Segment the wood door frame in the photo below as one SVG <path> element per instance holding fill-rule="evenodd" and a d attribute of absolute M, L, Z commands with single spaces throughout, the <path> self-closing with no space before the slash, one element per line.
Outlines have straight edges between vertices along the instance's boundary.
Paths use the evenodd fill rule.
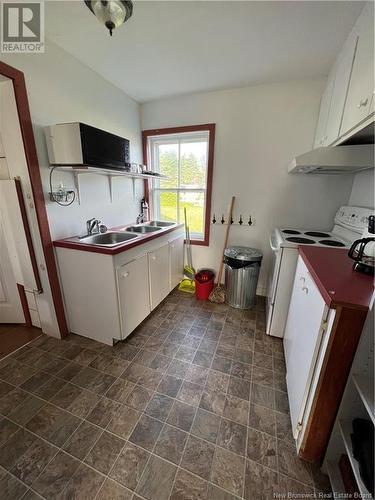
<path fill-rule="evenodd" d="M 25 80 L 24 73 L 0 61 L 0 74 L 11 80 L 12 80 L 18 114 L 24 149 L 32 191 L 44 257 L 56 316 L 60 334 L 62 338 L 67 336 L 69 332 L 64 309 L 64 305 L 60 287 L 58 274 L 47 215 L 37 153 L 32 124 Z"/>
<path fill-rule="evenodd" d="M 147 167 L 148 157 L 148 147 L 148 138 L 153 136 L 202 131 L 209 131 L 209 136 L 208 145 L 206 195 L 205 214 L 205 231 L 203 240 L 191 240 L 192 245 L 209 246 L 210 232 L 211 205 L 212 195 L 213 173 L 216 123 L 209 123 L 209 124 L 205 124 L 186 126 L 166 128 L 143 130 L 142 135 L 143 162 Z M 150 198 L 149 182 L 145 179 L 144 188 L 145 197 L 150 207 L 152 201 Z"/>

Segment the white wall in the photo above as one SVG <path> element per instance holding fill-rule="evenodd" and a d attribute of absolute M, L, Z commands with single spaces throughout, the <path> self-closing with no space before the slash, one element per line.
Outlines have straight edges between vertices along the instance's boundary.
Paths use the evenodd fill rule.
<path fill-rule="evenodd" d="M 75 203 L 69 207 L 62 207 L 49 201 L 49 175 L 48 160 L 43 130 L 44 126 L 60 122 L 81 121 L 126 137 L 130 140 L 132 161 L 140 162 L 141 158 L 141 145 L 139 105 L 124 93 L 54 44 L 48 41 L 45 54 L 10 55 L 2 54 L 2 61 L 24 72 L 42 177 L 52 240 L 84 233 L 86 220 L 92 217 L 98 217 L 109 226 L 124 224 L 134 221 L 139 209 L 139 201 L 143 195 L 143 181 L 136 181 L 136 197 L 134 202 L 132 194 L 132 183 L 131 179 L 115 178 L 114 183 L 114 202 L 110 203 L 109 185 L 106 177 L 86 175 L 82 177 L 82 205 Z M 43 331 L 48 334 L 58 336 L 58 328 L 46 273 L 42 270 L 41 275 L 43 283 L 44 293 L 37 296 L 38 306 Z M 44 261 L 35 216 L 31 214 L 33 234 L 38 263 L 43 265 Z M 68 187 L 74 187 L 73 176 L 68 173 L 56 172 L 55 183 L 57 187 L 62 180 Z M 22 179 L 24 188 L 29 188 L 29 179 L 26 171 Z"/>
<path fill-rule="evenodd" d="M 372 208 L 375 206 L 374 199 L 374 169 L 362 172 L 355 175 L 352 189 L 349 200 L 349 205 L 359 206 Z"/>
<path fill-rule="evenodd" d="M 310 80 L 248 87 L 230 90 L 203 93 L 145 103 L 141 107 L 142 129 L 199 124 L 213 122 L 217 124 L 213 182 L 212 211 L 219 215 L 226 211 L 231 195 L 236 195 L 235 218 L 241 213 L 245 216 L 252 215 L 256 221 L 255 226 L 232 226 L 229 243 L 253 246 L 263 250 L 264 256 L 258 292 L 265 293 L 270 250 L 268 239 L 274 226 L 287 226 L 311 228 L 330 229 L 335 211 L 348 200 L 352 184 L 352 176 L 319 176 L 287 175 L 287 165 L 295 155 L 311 149 L 318 115 L 321 95 L 325 82 L 321 80 Z M 211 226 L 210 247 L 193 247 L 194 264 L 197 268 L 205 266 L 217 268 L 224 239 L 224 227 L 220 225 Z"/>
<path fill-rule="evenodd" d="M 143 194 L 143 180 L 136 181 L 137 194 L 135 203 L 132 196 L 132 183 L 130 179 L 116 178 L 114 182 L 114 202 L 110 203 L 110 195 L 107 177 L 95 175 L 81 176 L 82 192 L 82 204 L 75 203 L 69 207 L 62 207 L 50 201 L 47 194 L 49 190 L 48 181 L 49 174 L 47 154 L 43 129 L 47 125 L 64 122 L 81 121 L 130 139 L 132 161 L 141 162 L 141 144 L 139 107 L 138 103 L 73 57 L 51 42 L 47 41 L 46 52 L 42 54 L 13 55 L 1 54 L 4 62 L 23 71 L 25 75 L 34 130 L 43 183 L 52 238 L 56 239 L 84 233 L 86 220 L 92 217 L 100 218 L 106 225 L 111 226 L 133 222 L 139 211 L 139 201 Z M 54 182 L 56 186 L 62 181 L 70 188 L 74 188 L 73 175 L 55 171 Z"/>

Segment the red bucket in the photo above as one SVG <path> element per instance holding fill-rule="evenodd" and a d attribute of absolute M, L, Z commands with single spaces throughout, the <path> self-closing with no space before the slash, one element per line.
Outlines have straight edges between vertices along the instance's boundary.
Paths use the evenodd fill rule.
<path fill-rule="evenodd" d="M 215 276 L 212 270 L 204 269 L 195 274 L 195 295 L 198 300 L 207 300 L 214 286 L 214 278 Z"/>

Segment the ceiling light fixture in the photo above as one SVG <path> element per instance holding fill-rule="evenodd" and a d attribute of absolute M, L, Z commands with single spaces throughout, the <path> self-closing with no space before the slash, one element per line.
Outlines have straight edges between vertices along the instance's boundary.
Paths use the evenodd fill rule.
<path fill-rule="evenodd" d="M 91 1 L 85 0 L 86 5 L 97 18 L 102 23 L 107 27 L 111 36 L 114 29 L 118 27 L 125 22 L 132 16 L 133 6 L 132 1 L 118 0 L 95 0 Z"/>

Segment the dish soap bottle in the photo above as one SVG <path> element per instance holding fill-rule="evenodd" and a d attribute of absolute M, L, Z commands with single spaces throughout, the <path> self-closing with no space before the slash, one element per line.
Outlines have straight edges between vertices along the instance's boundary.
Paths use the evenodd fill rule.
<path fill-rule="evenodd" d="M 148 221 L 149 219 L 149 207 L 147 202 L 145 198 L 142 198 L 141 203 L 141 212 L 143 215 L 143 221 Z"/>

